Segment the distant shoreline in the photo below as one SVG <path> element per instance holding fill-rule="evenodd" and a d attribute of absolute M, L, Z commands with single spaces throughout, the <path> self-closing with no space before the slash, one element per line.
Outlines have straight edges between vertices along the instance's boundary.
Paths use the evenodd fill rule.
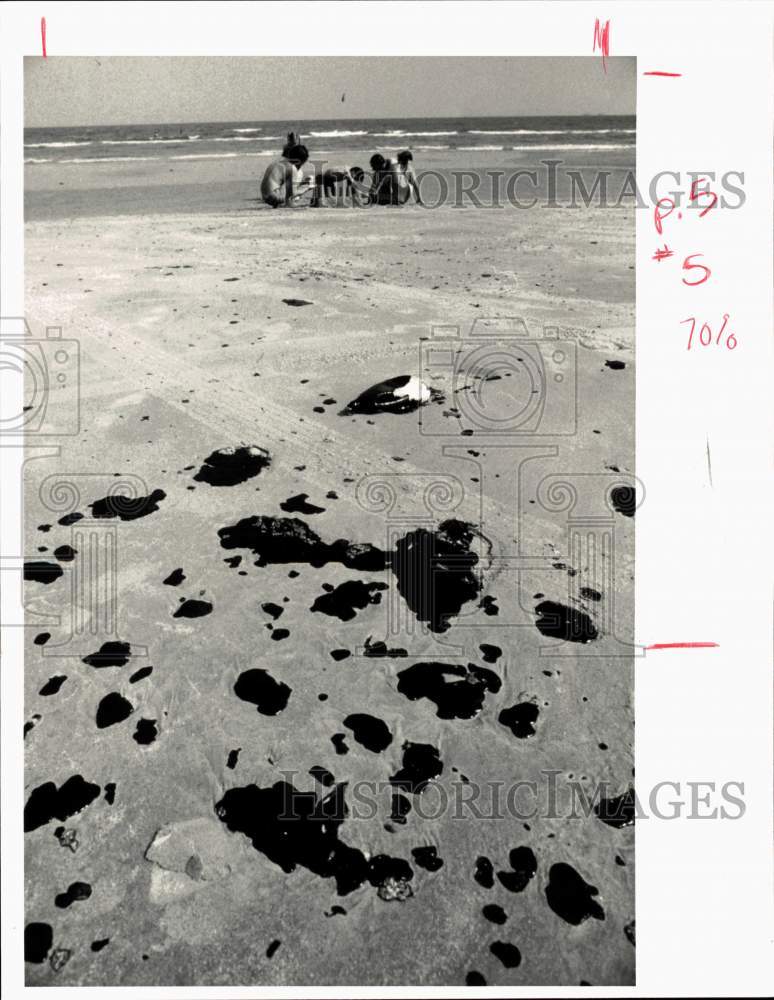
<path fill-rule="evenodd" d="M 459 118 L 445 118 L 431 119 L 420 116 L 380 117 L 340 117 L 335 119 L 305 118 L 294 118 L 227 120 L 156 122 L 145 122 L 72 124 L 56 126 L 25 125 L 25 132 L 29 130 L 43 130 L 47 131 L 98 128 L 178 128 L 184 126 L 208 124 L 217 125 L 259 125 L 270 124 L 276 126 L 287 124 L 289 129 L 292 124 L 299 125 L 329 121 L 343 122 L 384 121 L 401 121 L 406 122 L 436 120 L 442 121 L 463 120 L 493 121 L 502 120 L 503 116 L 495 115 L 479 115 Z M 635 115 L 606 114 L 589 112 L 576 115 L 536 115 L 522 114 L 517 117 L 521 120 L 583 118 L 588 119 L 614 119 L 629 118 L 633 123 L 636 119 Z"/>

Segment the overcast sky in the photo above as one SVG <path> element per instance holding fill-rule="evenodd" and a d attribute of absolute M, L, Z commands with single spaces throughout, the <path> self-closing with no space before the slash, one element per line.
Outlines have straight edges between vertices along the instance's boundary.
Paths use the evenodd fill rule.
<path fill-rule="evenodd" d="M 598 56 L 567 58 L 353 57 L 144 57 L 134 58 L 28 57 L 25 61 L 25 125 L 30 126 L 280 120 L 296 122 L 305 119 L 439 117 L 556 114 L 635 114 L 636 60 L 627 57 L 609 58 L 606 75 Z"/>

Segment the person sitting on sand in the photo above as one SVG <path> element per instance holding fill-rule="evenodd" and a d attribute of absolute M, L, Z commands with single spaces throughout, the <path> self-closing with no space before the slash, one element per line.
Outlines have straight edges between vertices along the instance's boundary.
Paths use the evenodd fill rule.
<path fill-rule="evenodd" d="M 261 196 L 264 202 L 271 207 L 275 208 L 281 205 L 289 205 L 314 189 L 311 177 L 303 177 L 300 168 L 308 161 L 308 149 L 302 144 L 288 145 L 284 148 L 282 157 L 268 165 L 261 181 Z"/>
<path fill-rule="evenodd" d="M 397 168 L 395 175 L 397 190 L 397 204 L 404 204 L 409 201 L 412 192 L 418 205 L 422 205 L 418 182 L 413 169 L 413 155 L 408 149 L 399 153 L 397 157 Z"/>
<path fill-rule="evenodd" d="M 318 172 L 315 177 L 315 185 L 316 189 L 313 204 L 317 206 L 323 199 L 327 200 L 330 196 L 335 196 L 337 204 L 346 204 L 348 199 L 354 207 L 362 204 L 361 200 L 362 184 L 365 174 L 362 168 L 358 166 L 349 167 L 343 166 L 329 168 L 322 172 Z"/>
<path fill-rule="evenodd" d="M 418 205 L 422 203 L 418 182 L 413 169 L 413 155 L 408 149 L 399 153 L 395 161 L 376 154 L 370 160 L 372 173 L 371 202 L 378 204 L 401 205 L 407 203 L 413 194 Z"/>
<path fill-rule="evenodd" d="M 372 179 L 370 195 L 371 203 L 382 205 L 397 204 L 397 167 L 394 163 L 377 152 L 371 157 L 369 162 L 372 173 Z"/>

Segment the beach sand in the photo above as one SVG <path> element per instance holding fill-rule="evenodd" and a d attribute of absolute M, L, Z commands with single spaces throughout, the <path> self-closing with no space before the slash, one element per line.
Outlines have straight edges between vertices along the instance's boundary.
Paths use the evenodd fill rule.
<path fill-rule="evenodd" d="M 27 317 L 36 336 L 52 325 L 80 343 L 80 435 L 60 439 L 60 456 L 29 458 L 25 469 L 28 558 L 59 563 L 65 572 L 52 583 L 27 582 L 26 791 L 79 774 L 99 787 L 99 797 L 70 818 L 51 818 L 26 834 L 27 919 L 53 927 L 53 947 L 71 952 L 58 972 L 48 963 L 26 965 L 29 985 L 326 985 L 363 984 L 462 985 L 474 969 L 490 984 L 623 985 L 634 982 L 634 829 L 562 814 L 519 819 L 506 810 L 507 787 L 555 772 L 561 799 L 573 781 L 588 789 L 605 781 L 615 797 L 631 786 L 633 759 L 633 660 L 624 644 L 633 636 L 634 521 L 604 504 L 605 489 L 634 471 L 634 208 L 385 208 L 270 211 L 256 206 L 258 159 L 188 166 L 162 179 L 140 164 L 28 167 L 26 245 Z M 301 866 L 287 873 L 215 814 L 226 789 L 289 780 L 301 791 L 324 790 L 308 772 L 321 765 L 352 791 L 358 781 L 385 782 L 400 769 L 405 741 L 433 745 L 442 761 L 441 788 L 409 795 L 415 806 L 403 824 L 390 822 L 390 793 L 382 792 L 374 817 L 344 820 L 339 839 L 364 853 L 407 860 L 413 870 L 411 898 L 389 900 L 370 883 L 339 897 L 334 881 Z M 408 532 L 454 518 L 475 524 L 484 596 L 496 598 L 496 617 L 471 600 L 443 633 L 421 628 L 395 589 L 395 573 L 304 562 L 258 566 L 247 548 L 223 549 L 217 531 L 253 515 L 300 518 L 327 543 L 342 538 L 388 550 Z M 532 338 L 564 341 L 547 352 L 546 387 L 562 372 L 559 434 L 463 434 L 471 407 L 447 364 L 422 368 L 433 327 L 457 327 L 465 349 L 472 322 L 520 316 Z M 410 700 L 397 690 L 399 672 L 420 661 L 484 665 L 503 682 L 473 718 L 439 719 L 432 700 Z M 416 413 L 341 416 L 338 411 L 372 384 L 400 374 L 418 374 L 447 398 Z M 102 630 L 98 598 L 70 585 L 85 572 L 51 554 L 58 546 L 116 546 L 116 634 Z M 502 378 L 478 383 L 489 419 L 523 408 L 524 380 L 504 375 L 514 352 L 501 328 L 484 366 Z M 222 488 L 193 478 L 212 451 L 244 445 L 268 450 L 272 464 L 240 484 Z M 604 915 L 573 925 L 550 907 L 545 888 L 568 863 L 593 887 Z M 535 606 L 547 599 L 589 614 L 601 634 L 588 644 L 547 638 L 535 626 Z M 144 496 L 163 490 L 157 510 L 135 520 L 93 520 L 88 508 L 124 477 Z M 388 586 L 348 621 L 309 610 L 326 588 L 354 579 Z M 260 668 L 292 689 L 284 711 L 266 716 L 233 692 L 238 676 Z M 535 852 L 538 870 L 520 893 L 474 880 L 477 857 L 490 858 L 496 872 L 510 872 L 509 851 L 524 846 Z M 491 808 L 490 782 L 502 782 L 501 819 L 438 810 L 439 796 L 479 783 L 481 811 Z M 357 743 L 343 719 L 365 712 L 386 722 L 393 742 L 378 754 Z M 503 710 L 525 701 L 539 708 L 534 735 L 521 739 L 497 719 Z M 571 481 L 578 493 L 572 510 L 552 510 L 537 485 L 548 474 Z M 82 660 L 110 638 L 128 641 L 133 655 L 126 665 L 96 668 Z M 97 729 L 97 705 L 113 691 L 131 703 L 128 719 Z M 360 656 L 367 638 L 409 651 L 407 657 Z M 54 899 L 74 882 L 89 883 L 92 895 L 61 908 Z M 432 873 L 416 863 L 412 849 L 433 845 L 444 866 Z M 489 946 L 498 941 L 518 946 L 521 963 L 508 969 Z M 172 617 L 183 598 L 213 605 L 203 617 Z M 49 475 L 73 483 L 79 494 L 54 504 Z M 322 512 L 289 514 L 279 505 L 300 493 Z M 157 736 L 144 745 L 134 739 L 140 719 L 153 720 Z M 604 555 L 580 547 L 594 530 L 606 535 Z M 508 915 L 502 926 L 485 919 L 481 908 L 497 903 Z M 60 626 L 33 625 L 32 613 L 63 616 Z M 63 846 L 60 825 L 77 831 L 77 851 Z M 482 660 L 481 642 L 502 647 L 496 663 Z M 54 696 L 38 693 L 50 677 L 66 675 Z M 68 527 L 57 522 L 71 509 L 86 516 Z M 344 732 L 348 753 L 340 754 L 330 738 Z M 180 567 L 186 578 L 176 586 L 162 582 Z M 52 634 L 45 646 L 31 642 L 43 630 Z"/>

